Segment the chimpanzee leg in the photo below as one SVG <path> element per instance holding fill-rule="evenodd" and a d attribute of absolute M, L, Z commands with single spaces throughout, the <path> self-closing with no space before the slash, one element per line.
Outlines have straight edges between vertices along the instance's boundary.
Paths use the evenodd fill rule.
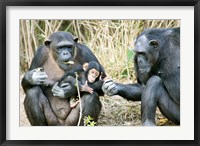
<path fill-rule="evenodd" d="M 95 122 L 97 122 L 99 114 L 100 114 L 101 106 L 101 102 L 100 102 L 98 94 L 95 92 L 94 92 L 91 94 L 87 93 L 83 94 L 82 98 L 81 96 L 82 113 L 82 119 L 80 125 L 84 125 L 84 120 L 83 122 L 84 117 L 88 117 L 89 116 L 93 118 Z M 66 125 L 77 125 L 78 120 L 80 112 L 80 102 L 76 107 L 72 109 L 71 113 L 69 115 L 66 120 Z"/>
<path fill-rule="evenodd" d="M 180 105 L 176 104 L 176 102 L 172 100 L 172 99 L 169 95 L 164 88 L 161 89 L 163 89 L 162 93 L 163 93 L 159 99 L 158 106 L 162 114 L 166 116 L 168 119 L 177 124 L 180 124 Z"/>
<path fill-rule="evenodd" d="M 101 109 L 102 105 L 99 99 L 99 95 L 95 92 L 94 92 L 91 94 L 86 93 L 86 94 L 82 96 L 83 102 L 84 103 L 83 106 L 84 104 L 83 111 L 83 118 L 86 117 L 90 116 L 91 117 L 93 118 L 95 122 L 97 122 L 99 114 L 100 114 Z"/>
<path fill-rule="evenodd" d="M 28 118 L 31 124 L 31 125 L 36 126 L 57 125 L 57 119 L 51 108 L 49 103 L 47 99 L 44 95 L 40 87 L 36 86 L 31 88 L 26 92 L 26 97 L 24 103 L 25 110 Z"/>
<path fill-rule="evenodd" d="M 141 107 L 142 119 L 142 125 L 155 125 L 155 119 L 156 107 L 158 106 L 163 114 L 168 118 L 174 122 L 177 123 L 177 121 L 180 121 L 180 107 L 174 102 L 173 101 L 169 95 L 166 90 L 160 77 L 156 76 L 152 76 L 148 81 L 143 91 L 141 101 L 142 109 Z"/>

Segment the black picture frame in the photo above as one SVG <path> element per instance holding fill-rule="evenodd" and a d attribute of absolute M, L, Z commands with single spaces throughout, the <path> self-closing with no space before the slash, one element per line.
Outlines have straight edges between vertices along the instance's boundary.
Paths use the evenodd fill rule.
<path fill-rule="evenodd" d="M 200 103 L 198 98 L 199 94 L 198 85 L 199 85 L 199 81 L 198 77 L 200 60 L 199 58 L 200 54 L 198 50 L 199 49 L 200 37 L 199 38 L 200 32 L 200 1 L 198 0 L 122 0 L 89 0 L 30 0 L 0 0 L 0 11 L 1 9 L 0 16 L 0 49 L 0 66 L 1 70 L 0 75 L 0 132 L 0 142 L 2 146 L 17 146 L 26 145 L 30 146 L 35 145 L 43 145 L 41 146 L 50 145 L 57 145 L 55 146 L 64 145 L 82 146 L 89 145 L 113 145 L 117 146 L 128 145 L 140 145 L 145 146 L 143 145 L 153 146 L 157 145 L 162 146 L 168 145 L 187 146 L 192 146 L 199 145 L 200 142 L 199 137 L 199 131 L 200 127 L 199 122 L 199 113 L 200 108 L 198 106 Z M 194 62 L 195 66 L 194 75 L 195 79 L 194 80 L 194 88 L 195 86 L 194 92 L 195 96 L 194 103 L 194 118 L 195 116 L 194 123 L 195 126 L 194 131 L 194 140 L 160 140 L 120 140 L 116 141 L 110 140 L 75 140 L 77 141 L 69 140 L 61 140 L 63 141 L 55 140 L 50 141 L 46 140 L 7 140 L 6 137 L 6 7 L 9 6 L 194 6 L 194 28 L 195 32 L 194 33 L 194 46 L 195 44 L 194 53 Z"/>

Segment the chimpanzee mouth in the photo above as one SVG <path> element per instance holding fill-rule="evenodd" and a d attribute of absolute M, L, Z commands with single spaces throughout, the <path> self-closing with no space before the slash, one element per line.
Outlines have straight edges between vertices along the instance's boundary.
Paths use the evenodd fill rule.
<path fill-rule="evenodd" d="M 141 74 L 145 73 L 149 73 L 151 69 L 149 64 L 146 64 L 148 65 L 144 68 L 140 68 L 139 70 Z"/>
<path fill-rule="evenodd" d="M 64 61 L 63 64 L 68 65 L 74 64 L 74 61 Z"/>
<path fill-rule="evenodd" d="M 146 69 L 139 69 L 140 73 L 146 73 Z"/>

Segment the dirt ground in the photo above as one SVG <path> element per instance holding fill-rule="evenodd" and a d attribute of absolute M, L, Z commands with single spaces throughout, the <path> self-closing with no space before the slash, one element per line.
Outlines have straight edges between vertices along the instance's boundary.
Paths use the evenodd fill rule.
<path fill-rule="evenodd" d="M 98 126 L 140 126 L 141 124 L 141 117 L 140 106 L 140 102 L 136 102 L 128 101 L 123 98 L 119 96 L 111 96 L 113 97 L 105 96 L 101 96 L 100 99 L 102 104 L 102 108 L 97 125 Z M 20 89 L 20 126 L 31 126 L 27 118 L 24 108 L 23 101 L 24 103 L 25 94 L 23 91 L 22 86 Z M 162 115 L 158 109 L 157 108 L 156 115 L 156 121 L 157 125 L 162 126 L 176 126 L 171 122 L 169 121 L 163 116 Z"/>

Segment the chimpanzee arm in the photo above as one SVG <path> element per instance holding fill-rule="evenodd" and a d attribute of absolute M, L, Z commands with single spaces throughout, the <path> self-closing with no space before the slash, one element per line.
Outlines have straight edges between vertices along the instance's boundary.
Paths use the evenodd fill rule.
<path fill-rule="evenodd" d="M 26 72 L 23 79 L 22 80 L 22 86 L 26 94 L 26 91 L 32 87 L 32 86 L 36 85 L 40 85 L 44 84 L 44 83 L 46 80 L 48 76 L 47 75 L 44 71 L 40 71 L 41 69 L 42 68 L 37 68 Z"/>
<path fill-rule="evenodd" d="M 84 71 L 82 68 L 83 67 L 79 64 L 76 65 L 74 64 L 69 66 L 69 70 L 65 72 L 65 73 L 61 78 L 58 83 L 59 87 L 64 80 L 65 83 L 66 78 L 68 81 L 67 77 L 70 76 L 70 77 L 69 79 L 70 82 L 75 83 L 75 77 L 76 77 L 75 73 L 79 74 Z M 70 79 L 71 78 L 72 78 L 74 79 Z"/>
<path fill-rule="evenodd" d="M 26 72 L 22 80 L 21 84 L 24 91 L 26 94 L 26 91 L 32 87 L 31 82 L 30 84 L 30 79 L 29 79 L 31 76 L 29 72 Z"/>
<path fill-rule="evenodd" d="M 31 63 L 31 65 L 29 69 L 25 74 L 23 78 L 21 83 L 25 93 L 26 93 L 27 90 L 36 85 L 41 85 L 45 82 L 47 78 L 47 74 L 43 71 L 41 67 L 42 67 L 44 63 L 47 59 L 48 57 L 48 53 L 45 52 L 48 52 L 48 48 L 46 48 L 43 46 L 42 46 L 38 48 L 34 57 Z"/>
<path fill-rule="evenodd" d="M 128 100 L 136 101 L 140 101 L 141 99 L 142 92 L 143 88 L 143 86 L 137 83 L 133 84 L 123 84 L 117 83 L 116 86 L 117 84 L 118 91 L 118 95 L 119 95 L 127 99 Z"/>
<path fill-rule="evenodd" d="M 53 87 L 52 88 L 52 92 L 54 96 L 57 96 L 61 98 L 69 98 L 73 95 L 77 94 L 77 89 L 72 87 L 72 86 L 69 82 L 63 83 L 62 82 L 59 86 L 58 83 L 59 82 L 55 83 Z"/>
<path fill-rule="evenodd" d="M 102 90 L 102 86 L 104 81 L 103 80 L 99 80 L 93 83 L 89 84 L 88 84 L 94 91 L 98 93 L 98 95 L 104 95 L 104 92 Z"/>
<path fill-rule="evenodd" d="M 75 77 L 71 76 L 67 76 L 65 79 L 65 82 L 69 82 L 71 84 L 72 88 L 75 88 L 76 90 L 77 86 L 76 83 L 77 85 Z M 77 79 L 78 83 L 78 86 L 80 90 L 82 89 L 82 85 L 80 81 L 78 80 Z"/>
<path fill-rule="evenodd" d="M 105 81 L 102 86 L 102 89 L 104 93 L 110 96 L 114 95 L 118 95 L 123 97 L 124 98 L 128 100 L 136 101 L 140 101 L 141 100 L 141 96 L 143 88 L 143 86 L 137 83 L 133 84 L 124 84 L 116 83 L 109 79 L 110 80 L 105 80 Z"/>
<path fill-rule="evenodd" d="M 57 83 L 53 86 L 52 91 L 55 97 L 56 96 L 57 96 L 61 98 L 68 98 L 77 93 L 77 85 L 75 84 L 79 83 L 78 84 L 79 90 L 83 92 L 87 92 L 92 93 L 93 91 L 93 89 L 86 84 L 88 83 L 86 83 L 83 85 L 78 79 L 78 83 L 76 80 L 75 77 L 71 76 L 67 76 L 62 82 L 61 80 L 59 84 Z M 66 88 L 65 86 L 66 84 Z M 69 92 L 70 91 L 72 92 Z"/>

